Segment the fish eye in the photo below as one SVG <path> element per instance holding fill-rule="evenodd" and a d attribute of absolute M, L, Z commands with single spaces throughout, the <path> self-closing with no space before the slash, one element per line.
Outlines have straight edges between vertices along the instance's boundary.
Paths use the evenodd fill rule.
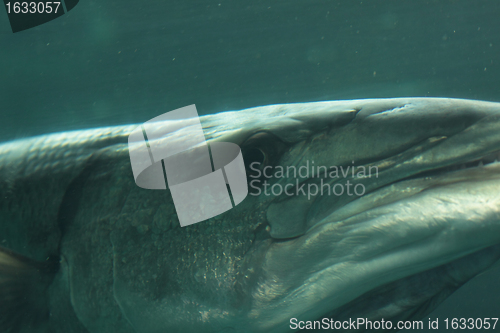
<path fill-rule="evenodd" d="M 269 133 L 264 132 L 260 132 L 253 135 L 242 144 L 241 149 L 247 174 L 247 179 L 250 181 L 258 178 L 262 174 L 261 172 L 265 167 L 270 166 L 274 167 L 279 159 L 286 146 L 279 138 Z"/>
<path fill-rule="evenodd" d="M 265 165 L 264 164 L 266 160 L 266 154 L 260 148 L 250 147 L 242 149 L 242 154 L 244 159 L 245 169 L 247 173 L 247 177 L 252 178 L 256 178 L 258 174 L 259 174 L 257 170 L 262 170 Z"/>

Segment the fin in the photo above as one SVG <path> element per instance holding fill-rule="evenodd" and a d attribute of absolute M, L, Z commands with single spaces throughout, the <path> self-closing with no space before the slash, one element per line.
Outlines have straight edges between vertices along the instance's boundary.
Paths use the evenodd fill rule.
<path fill-rule="evenodd" d="M 49 259 L 45 262 L 37 262 L 0 246 L 0 333 L 9 332 L 18 332 L 23 326 L 34 327 L 46 319 L 49 314 L 47 299 L 45 293 L 52 280 L 59 265 L 59 260 Z"/>

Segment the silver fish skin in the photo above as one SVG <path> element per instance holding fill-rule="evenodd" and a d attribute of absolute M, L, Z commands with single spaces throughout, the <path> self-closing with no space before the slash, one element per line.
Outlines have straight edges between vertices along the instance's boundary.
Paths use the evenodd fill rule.
<path fill-rule="evenodd" d="M 320 102 L 273 105 L 200 117 L 207 142 L 232 142 L 240 145 L 247 168 L 250 193 L 239 206 L 208 220 L 181 229 L 169 190 L 145 190 L 135 185 L 126 140 L 136 125 L 58 133 L 4 143 L 0 147 L 0 331 L 39 332 L 289 332 L 295 322 L 307 322 L 356 318 L 399 320 L 421 318 L 468 280 L 492 266 L 500 257 L 500 139 L 500 103 L 442 98 L 398 98 Z M 183 129 L 162 136 L 160 144 L 172 144 L 194 131 L 192 120 L 156 123 L 159 133 L 168 133 L 170 127 Z M 315 189 L 331 187 L 344 188 L 343 194 L 314 193 Z M 317 170 L 302 177 L 286 170 Z M 337 167 L 338 177 L 329 172 Z"/>

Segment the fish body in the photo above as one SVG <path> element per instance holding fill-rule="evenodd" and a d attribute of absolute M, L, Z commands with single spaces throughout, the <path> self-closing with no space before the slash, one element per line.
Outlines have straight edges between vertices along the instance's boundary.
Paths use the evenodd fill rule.
<path fill-rule="evenodd" d="M 0 146 L 0 240 L 3 249 L 0 253 L 0 331 L 64 332 L 288 332 L 294 323 L 359 318 L 396 321 L 422 317 L 468 280 L 485 270 L 500 258 L 500 164 L 496 163 L 500 152 L 500 103 L 440 98 L 403 98 L 305 103 L 301 104 L 273 105 L 200 117 L 207 142 L 231 142 L 240 145 L 248 174 L 249 194 L 242 203 L 221 215 L 181 229 L 169 190 L 157 191 L 140 188 L 134 182 L 126 140 L 136 125 L 67 132 L 9 142 Z M 189 135 L 191 121 L 158 122 L 157 130 L 167 134 L 169 127 L 183 128 L 159 139 L 166 145 Z"/>

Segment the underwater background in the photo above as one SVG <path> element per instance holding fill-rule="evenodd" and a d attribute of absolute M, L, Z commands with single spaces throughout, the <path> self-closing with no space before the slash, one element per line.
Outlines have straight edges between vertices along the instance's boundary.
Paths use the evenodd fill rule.
<path fill-rule="evenodd" d="M 104 1 L 82 0 L 73 10 L 58 19 L 28 30 L 13 34 L 5 11 L 0 9 L 0 141 L 57 131 L 142 122 L 167 111 L 195 103 L 199 113 L 204 114 L 270 104 L 342 99 L 413 96 L 437 96 L 500 101 L 500 0 L 420 0 L 338 1 L 298 0 L 210 1 L 108 0 Z M 493 269 L 476 278 L 459 290 L 428 317 L 440 319 L 458 317 L 500 317 L 500 264 Z"/>

